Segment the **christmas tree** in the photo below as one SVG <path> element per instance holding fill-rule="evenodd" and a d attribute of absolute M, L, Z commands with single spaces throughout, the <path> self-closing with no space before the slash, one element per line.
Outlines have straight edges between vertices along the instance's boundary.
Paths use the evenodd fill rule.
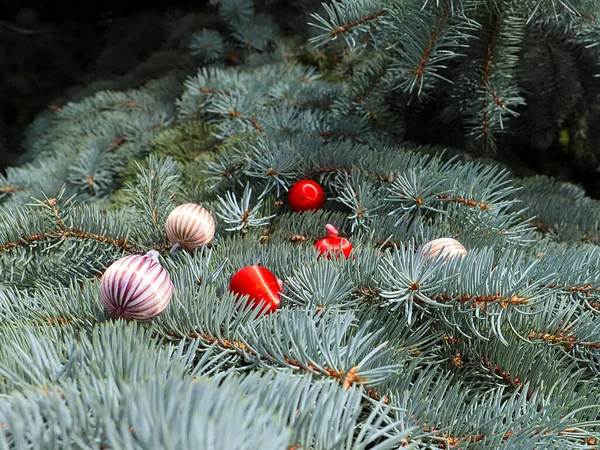
<path fill-rule="evenodd" d="M 38 116 L 26 131 L 24 160 L 0 177 L 0 425 L 0 448 L 193 449 L 600 449 L 600 205 L 579 186 L 545 176 L 520 177 L 504 157 L 512 138 L 550 144 L 576 112 L 581 121 L 595 117 L 598 27 L 595 1 L 439 0 L 344 0 L 320 6 L 307 2 L 294 11 L 311 23 L 306 29 L 268 14 L 281 6 L 278 1 L 222 0 L 207 13 L 174 14 L 165 19 L 165 43 L 125 76 L 103 78 L 73 89 Z M 416 116 L 447 126 L 448 146 L 415 143 Z"/>

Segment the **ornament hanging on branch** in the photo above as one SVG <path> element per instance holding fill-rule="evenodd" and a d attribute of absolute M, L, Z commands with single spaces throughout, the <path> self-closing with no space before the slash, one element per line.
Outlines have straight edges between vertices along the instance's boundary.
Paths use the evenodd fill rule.
<path fill-rule="evenodd" d="M 288 202 L 293 210 L 297 212 L 312 210 L 317 210 L 322 208 L 325 200 L 325 195 L 321 186 L 317 183 L 311 180 L 301 180 L 291 186 L 288 196 Z"/>
<path fill-rule="evenodd" d="M 180 246 L 189 251 L 192 251 L 205 245 L 211 242 L 215 232 L 215 224 L 214 219 L 210 213 L 204 208 L 196 204 L 188 203 L 179 206 L 172 211 L 166 220 L 165 230 L 170 243 L 174 249 Z"/>
<path fill-rule="evenodd" d="M 346 259 L 348 259 L 353 247 L 351 243 L 347 239 L 338 237 L 339 233 L 337 228 L 330 224 L 327 224 L 325 228 L 328 234 L 328 237 L 320 239 L 315 243 L 315 247 L 319 252 L 319 258 L 325 253 L 327 259 L 331 259 L 331 254 L 336 254 L 338 260 L 340 257 L 340 250 Z"/>
<path fill-rule="evenodd" d="M 422 248 L 421 254 L 428 259 L 435 259 L 442 256 L 446 256 L 445 260 L 456 257 L 466 255 L 467 251 L 461 243 L 454 239 L 450 238 L 440 238 L 429 242 Z"/>
<path fill-rule="evenodd" d="M 252 265 L 243 268 L 234 274 L 230 281 L 229 291 L 239 296 L 248 295 L 248 303 L 253 304 L 252 309 L 257 308 L 264 301 L 263 311 L 267 314 L 274 312 L 280 305 L 280 295 L 283 290 L 283 283 L 271 272 L 262 266 Z"/>
<path fill-rule="evenodd" d="M 100 298 L 105 308 L 113 315 L 128 320 L 134 320 L 140 322 L 147 322 L 158 316 L 169 304 L 172 294 L 173 286 L 168 273 L 160 264 L 157 252 L 153 250 L 143 255 L 131 255 L 120 259 L 110 265 L 101 278 L 100 287 Z"/>

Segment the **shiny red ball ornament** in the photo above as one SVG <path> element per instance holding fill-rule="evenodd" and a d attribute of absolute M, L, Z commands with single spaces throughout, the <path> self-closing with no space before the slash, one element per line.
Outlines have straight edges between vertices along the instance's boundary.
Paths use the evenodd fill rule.
<path fill-rule="evenodd" d="M 319 252 L 319 257 L 325 254 L 328 260 L 330 259 L 332 253 L 337 254 L 337 258 L 340 259 L 340 249 L 347 260 L 353 248 L 353 246 L 347 239 L 338 237 L 339 232 L 333 225 L 327 224 L 325 228 L 328 234 L 328 238 L 322 238 L 315 243 L 315 247 Z"/>
<path fill-rule="evenodd" d="M 288 196 L 288 201 L 292 209 L 297 212 L 321 209 L 325 201 L 325 194 L 321 186 L 317 183 L 311 180 L 300 180 L 291 187 Z"/>
<path fill-rule="evenodd" d="M 262 300 L 264 302 L 263 310 L 267 315 L 273 312 L 280 306 L 280 294 L 283 289 L 282 282 L 271 272 L 267 269 L 261 266 L 252 265 L 243 268 L 234 274 L 230 281 L 229 291 L 239 296 L 248 295 L 249 297 L 248 303 L 252 303 L 254 308 L 258 307 Z"/>

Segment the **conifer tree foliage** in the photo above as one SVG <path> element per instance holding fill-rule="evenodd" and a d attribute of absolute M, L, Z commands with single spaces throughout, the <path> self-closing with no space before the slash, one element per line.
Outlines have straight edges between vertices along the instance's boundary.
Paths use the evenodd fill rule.
<path fill-rule="evenodd" d="M 597 22 L 598 4 L 593 0 L 337 0 L 325 3 L 325 11 L 312 15 L 312 22 L 319 32 L 312 40 L 319 45 L 355 53 L 344 73 L 350 79 L 348 93 L 338 100 L 340 111 L 356 110 L 374 122 L 381 122 L 391 114 L 396 127 L 404 126 L 410 139 L 466 147 L 478 152 L 498 151 L 504 153 L 514 148 L 531 155 L 517 155 L 537 170 L 572 176 L 565 167 L 554 167 L 553 160 L 565 160 L 589 178 L 596 176 L 588 167 L 600 165 L 595 137 L 587 141 L 580 136 L 594 137 L 593 125 L 598 119 L 600 29 Z"/>
<path fill-rule="evenodd" d="M 374 124 L 357 102 L 341 107 L 362 84 L 317 69 L 321 61 L 314 50 L 281 37 L 271 18 L 258 14 L 249 0 L 224 0 L 218 5 L 219 27 L 190 29 L 194 17 L 173 18 L 171 39 L 183 42 L 199 66 L 184 80 L 169 72 L 131 89 L 94 89 L 33 122 L 26 139 L 30 161 L 0 177 L 0 425 L 0 448 L 59 448 L 380 449 L 531 449 L 598 448 L 600 432 L 600 205 L 576 186 L 544 177 L 520 179 L 501 166 L 445 153 L 438 148 L 402 144 L 391 121 Z M 168 309 L 148 324 L 130 323 L 110 317 L 101 305 L 98 278 L 119 257 L 156 250 L 175 287 Z M 212 244 L 194 251 L 172 251 L 165 232 L 165 219 L 177 205 L 195 201 L 213 213 L 218 226 Z M 228 288 L 232 274 L 251 263 L 269 268 L 285 285 L 281 308 L 269 315 L 241 305 Z M 321 210 L 295 213 L 286 202 L 290 186 L 303 178 L 322 184 L 328 199 Z M 353 244 L 353 258 L 319 258 L 313 242 L 325 235 L 325 224 L 334 224 Z M 453 236 L 469 251 L 463 258 L 427 259 L 422 253 L 427 241 Z M 373 70 L 390 63 L 380 55 L 372 58 Z M 480 29 L 466 18 L 459 29 Z M 365 0 L 347 14 L 375 5 Z M 470 4 L 455 2 L 453 14 Z"/>

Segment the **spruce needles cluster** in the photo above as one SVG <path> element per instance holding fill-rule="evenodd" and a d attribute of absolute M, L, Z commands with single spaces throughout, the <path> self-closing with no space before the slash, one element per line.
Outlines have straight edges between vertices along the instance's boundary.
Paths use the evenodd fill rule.
<path fill-rule="evenodd" d="M 514 77 L 519 72 L 518 45 L 540 29 L 591 56 L 597 29 L 588 19 L 591 3 L 558 1 L 432 1 L 347 0 L 328 3 L 325 15 L 314 15 L 319 45 L 342 39 L 354 52 L 336 56 L 335 70 L 327 70 L 318 49 L 281 36 L 273 19 L 258 11 L 250 0 L 222 0 L 218 6 L 219 26 L 192 28 L 193 15 L 172 18 L 170 39 L 181 42 L 200 63 L 184 80 L 170 72 L 132 88 L 95 90 L 37 118 L 25 139 L 29 160 L 0 179 L 0 448 L 227 449 L 591 449 L 600 446 L 600 204 L 578 187 L 542 176 L 521 179 L 503 166 L 402 140 L 401 102 L 444 93 L 458 109 L 444 108 L 441 114 L 458 118 L 471 138 L 492 146 L 526 99 Z M 124 255 L 156 250 L 175 287 L 169 307 L 150 324 L 127 323 L 110 317 L 99 300 L 99 279 L 110 264 Z M 170 252 L 164 226 L 168 213 L 184 202 L 196 202 L 212 212 L 218 226 L 212 244 L 193 252 Z M 228 288 L 232 274 L 251 263 L 265 266 L 284 282 L 282 307 L 269 316 L 240 305 Z M 300 179 L 314 179 L 324 187 L 327 198 L 324 209 L 296 214 L 286 202 L 290 186 Z M 319 259 L 313 243 L 325 234 L 325 224 L 333 224 L 354 244 L 353 259 Z M 467 256 L 446 261 L 422 256 L 425 243 L 443 236 L 458 239 L 468 250 Z M 477 65 L 477 71 L 460 70 L 461 64 Z"/>

